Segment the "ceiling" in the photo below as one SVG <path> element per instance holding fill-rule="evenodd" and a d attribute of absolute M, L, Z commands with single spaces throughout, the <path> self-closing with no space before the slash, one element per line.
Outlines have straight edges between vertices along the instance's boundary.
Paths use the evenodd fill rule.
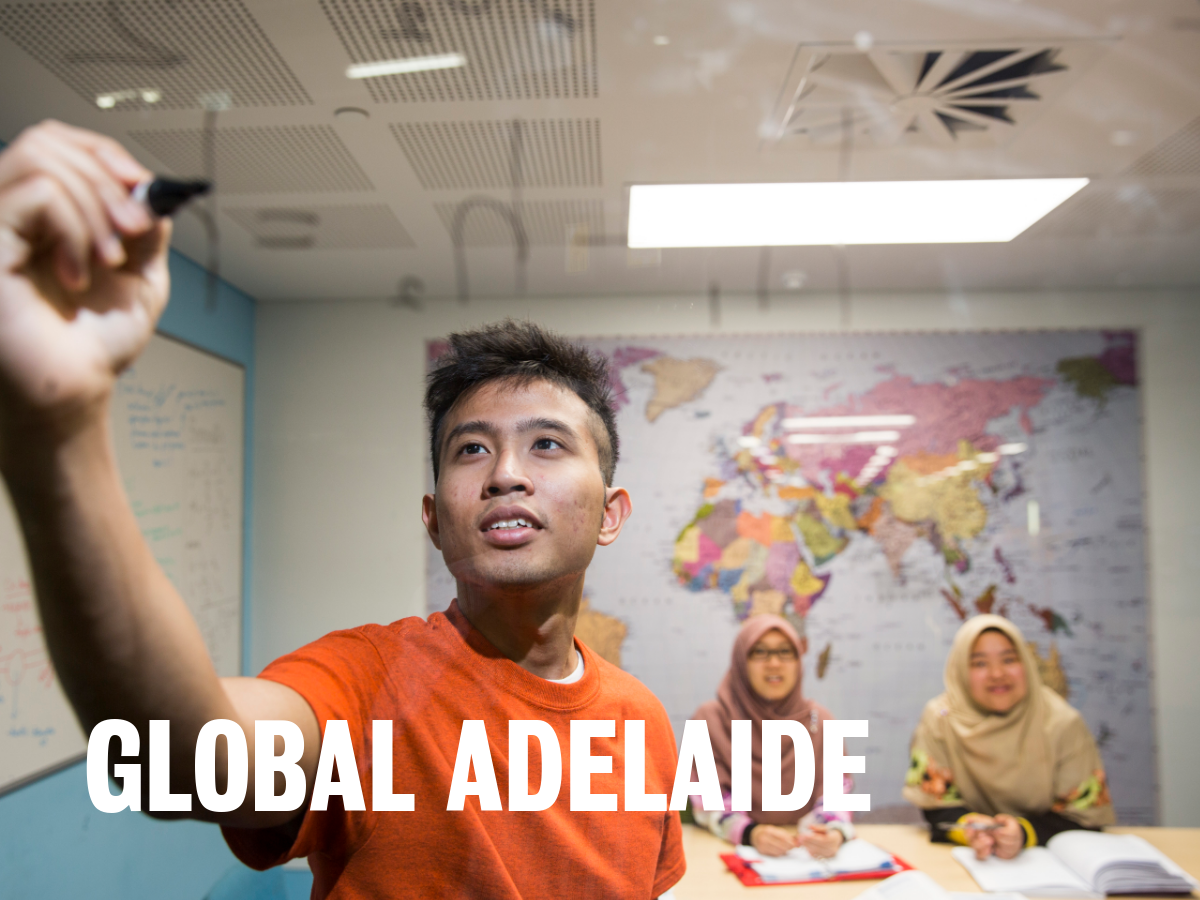
<path fill-rule="evenodd" d="M 0 2 L 0 138 L 9 139 L 47 115 L 114 135 L 156 172 L 195 176 L 214 166 L 221 275 L 260 300 L 417 297 L 628 294 L 832 290 L 958 290 L 1200 285 L 1200 0 L 341 0 L 62 0 L 54 2 Z M 629 251 L 624 236 L 629 184 L 1080 176 L 1093 184 L 1007 244 Z M 350 63 L 452 52 L 466 56 L 463 68 L 354 81 L 344 75 Z M 209 259 L 208 231 L 200 215 L 179 217 L 175 244 L 193 260 Z M 527 259 L 520 262 L 514 234 L 523 233 Z"/>

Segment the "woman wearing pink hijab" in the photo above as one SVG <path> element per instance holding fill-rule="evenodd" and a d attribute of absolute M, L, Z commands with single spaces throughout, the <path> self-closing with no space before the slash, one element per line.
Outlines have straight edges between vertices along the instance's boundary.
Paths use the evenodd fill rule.
<path fill-rule="evenodd" d="M 731 665 L 718 690 L 716 699 L 703 704 L 692 718 L 707 721 L 725 804 L 724 811 L 703 811 L 699 796 L 693 798 L 692 807 L 696 822 L 731 843 L 751 845 L 765 855 L 778 856 L 797 846 L 804 846 L 814 857 L 832 857 L 843 842 L 854 837 L 849 812 L 824 812 L 820 791 L 823 783 L 822 769 L 823 721 L 832 717 L 828 710 L 803 696 L 801 689 L 801 658 L 808 644 L 783 617 L 757 614 L 746 621 L 734 643 Z M 806 725 L 813 741 L 815 765 L 814 793 L 806 807 L 796 812 L 768 812 L 761 809 L 761 725 L 763 720 L 796 720 Z M 731 721 L 750 719 L 752 736 L 752 811 L 731 812 Z M 794 782 L 794 749 L 791 741 L 783 740 L 781 783 L 786 792 Z M 798 835 L 780 826 L 800 826 Z M 847 777 L 846 792 L 853 790 Z"/>

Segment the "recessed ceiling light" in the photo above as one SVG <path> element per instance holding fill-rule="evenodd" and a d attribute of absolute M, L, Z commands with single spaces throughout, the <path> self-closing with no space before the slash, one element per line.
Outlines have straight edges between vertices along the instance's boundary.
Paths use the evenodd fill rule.
<path fill-rule="evenodd" d="M 665 35 L 658 35 L 653 38 L 653 43 L 658 46 L 665 46 L 670 44 L 670 38 Z"/>
<path fill-rule="evenodd" d="M 348 106 L 335 109 L 334 114 L 335 118 L 346 121 L 363 121 L 369 119 L 371 114 L 366 110 L 361 108 Z"/>
<path fill-rule="evenodd" d="M 120 103 L 125 101 L 141 99 L 145 104 L 153 104 L 159 102 L 162 98 L 162 92 L 156 88 L 139 88 L 135 89 L 127 89 L 96 95 L 95 102 L 100 109 L 112 109 Z"/>
<path fill-rule="evenodd" d="M 346 72 L 348 78 L 359 79 L 417 72 L 461 67 L 466 64 L 466 57 L 459 53 L 444 54 L 393 59 L 350 65 Z"/>
<path fill-rule="evenodd" d="M 1087 178 L 1047 178 L 938 181 L 637 185 L 631 186 L 628 247 L 643 248 L 1006 242 L 1014 238 L 1089 183 Z"/>

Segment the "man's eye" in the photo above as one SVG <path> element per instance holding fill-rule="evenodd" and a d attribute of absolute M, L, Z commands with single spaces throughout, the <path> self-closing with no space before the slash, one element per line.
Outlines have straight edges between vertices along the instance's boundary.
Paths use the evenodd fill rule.
<path fill-rule="evenodd" d="M 468 443 L 461 448 L 460 453 L 462 455 L 473 455 L 485 453 L 487 452 L 483 445 L 476 443 Z"/>
<path fill-rule="evenodd" d="M 550 450 L 561 449 L 561 445 L 556 440 L 548 438 L 542 438 L 535 442 L 533 449 L 538 450 Z"/>

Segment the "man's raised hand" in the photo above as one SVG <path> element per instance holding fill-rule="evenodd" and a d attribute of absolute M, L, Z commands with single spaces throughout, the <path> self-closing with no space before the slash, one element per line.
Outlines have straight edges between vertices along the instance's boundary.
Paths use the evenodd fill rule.
<path fill-rule="evenodd" d="M 0 157 L 0 433 L 6 436 L 34 427 L 69 433 L 101 409 L 119 372 L 144 348 L 167 301 L 169 284 L 166 255 L 171 225 L 155 219 L 129 195 L 132 188 L 151 174 L 112 139 L 50 120 L 24 131 Z M 10 440 L 0 442 L 8 452 Z"/>

